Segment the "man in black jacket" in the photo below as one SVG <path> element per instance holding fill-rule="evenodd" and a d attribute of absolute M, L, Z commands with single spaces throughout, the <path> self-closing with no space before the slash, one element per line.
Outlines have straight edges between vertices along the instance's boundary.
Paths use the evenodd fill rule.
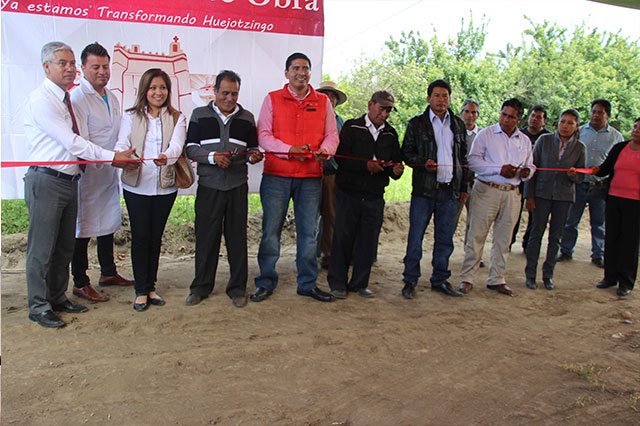
<path fill-rule="evenodd" d="M 413 117 L 408 123 L 402 147 L 403 160 L 413 168 L 412 191 L 410 210 L 410 225 L 404 265 L 402 294 L 407 299 L 413 298 L 420 273 L 420 261 L 422 257 L 422 243 L 424 234 L 432 215 L 434 215 L 435 238 L 432 257 L 433 272 L 430 279 L 432 291 L 438 291 L 450 296 L 461 296 L 461 293 L 451 288 L 447 280 L 451 275 L 449 268 L 449 258 L 453 251 L 453 237 L 458 203 L 464 203 L 468 197 L 468 187 L 469 173 L 467 163 L 466 129 L 464 122 L 449 109 L 451 87 L 445 80 L 436 80 L 429 85 L 427 98 L 429 105 L 423 114 Z"/>
<path fill-rule="evenodd" d="M 354 292 L 363 297 L 371 297 L 375 294 L 367 288 L 377 242 L 383 219 L 384 202 L 383 195 L 390 178 L 399 179 L 404 170 L 397 132 L 386 121 L 394 105 L 394 97 L 386 91 L 378 91 L 373 94 L 368 104 L 368 113 L 357 119 L 347 120 L 340 134 L 340 142 L 336 154 L 349 158 L 337 157 L 338 167 L 336 178 L 338 189 L 336 197 L 336 215 L 330 262 L 327 279 L 334 297 L 338 299 L 346 299 L 347 291 Z M 348 269 L 353 256 L 352 278 L 348 281 Z"/>
<path fill-rule="evenodd" d="M 216 274 L 222 233 L 224 232 L 230 269 L 230 276 L 226 290 L 235 307 L 246 306 L 246 286 L 248 271 L 246 231 L 247 227 L 248 191 L 247 163 L 255 164 L 263 159 L 263 155 L 258 149 L 257 132 L 253 115 L 237 103 L 241 80 L 234 71 L 224 70 L 217 75 L 214 93 L 216 98 L 206 106 L 194 109 L 189 123 L 186 144 L 188 157 L 198 162 L 197 172 L 199 176 L 195 207 L 195 234 L 196 238 L 195 261 L 195 277 L 190 287 L 190 293 L 185 302 L 187 306 L 197 305 L 213 291 Z"/>

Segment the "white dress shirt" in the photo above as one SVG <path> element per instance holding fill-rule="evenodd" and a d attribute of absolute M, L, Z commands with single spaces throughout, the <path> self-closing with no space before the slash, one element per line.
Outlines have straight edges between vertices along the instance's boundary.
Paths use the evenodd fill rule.
<path fill-rule="evenodd" d="M 181 113 L 175 126 L 166 151 L 161 152 L 162 140 L 162 125 L 160 117 L 155 118 L 147 113 L 148 129 L 143 153 L 136 153 L 142 158 L 147 159 L 142 162 L 139 181 L 137 186 L 131 186 L 123 182 L 123 189 L 136 194 L 149 196 L 170 194 L 177 191 L 176 187 L 160 188 L 160 168 L 154 164 L 153 159 L 158 158 L 159 154 L 164 154 L 168 157 L 167 166 L 174 164 L 182 152 L 186 136 L 186 117 Z M 123 117 L 118 139 L 115 149 L 121 151 L 131 148 L 130 136 L 135 112 L 126 112 Z"/>
<path fill-rule="evenodd" d="M 478 132 L 468 157 L 469 164 L 477 179 L 498 184 L 505 184 L 518 185 L 521 180 L 525 181 L 531 178 L 536 169 L 533 163 L 532 146 L 529 138 L 518 129 L 509 137 L 503 132 L 499 124 L 495 124 L 483 129 Z M 526 167 L 530 169 L 530 175 L 525 179 L 520 179 L 519 175 L 508 179 L 500 175 L 501 167 L 507 164 L 514 166 Z"/>
<path fill-rule="evenodd" d="M 241 109 L 236 105 L 234 111 L 227 115 L 223 114 L 214 102 L 212 105 L 213 109 L 220 118 L 225 126 L 230 119 Z M 208 159 L 210 164 L 214 165 L 216 164 L 215 159 L 215 153 L 217 152 L 213 151 L 208 154 Z M 218 138 L 212 141 L 218 141 L 219 143 L 220 139 Z M 220 133 L 222 134 L 222 129 L 220 129 Z M 237 142 L 245 143 L 241 141 Z"/>
<path fill-rule="evenodd" d="M 78 161 L 78 157 L 88 160 L 111 161 L 114 157 L 115 153 L 100 147 L 74 133 L 72 129 L 73 123 L 68 109 L 64 102 L 66 92 L 46 77 L 41 86 L 31 92 L 26 101 L 24 128 L 25 135 L 30 144 L 28 156 L 28 161 Z M 76 175 L 80 172 L 79 165 L 54 165 L 46 167 L 71 175 Z"/>
<path fill-rule="evenodd" d="M 367 113 L 366 115 L 365 113 L 365 123 L 375 142 L 376 141 L 377 141 L 378 136 L 385 126 L 385 123 L 378 127 L 375 126 L 369 118 Z M 375 155 L 375 151 L 374 149 L 374 154 L 372 159 L 377 161 L 377 159 Z"/>
<path fill-rule="evenodd" d="M 453 163 L 453 140 L 454 136 L 450 126 L 450 116 L 447 110 L 443 121 L 429 108 L 429 116 L 432 125 L 437 146 L 437 163 L 440 164 L 451 165 L 449 166 L 437 166 L 437 182 L 446 183 L 452 182 L 453 178 L 453 167 L 451 166 Z"/>

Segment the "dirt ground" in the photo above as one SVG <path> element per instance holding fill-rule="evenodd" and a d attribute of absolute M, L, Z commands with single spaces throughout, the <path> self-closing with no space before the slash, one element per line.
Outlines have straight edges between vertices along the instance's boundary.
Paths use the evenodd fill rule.
<path fill-rule="evenodd" d="M 157 290 L 168 303 L 139 314 L 132 309 L 133 288 L 103 288 L 112 298 L 107 303 L 89 304 L 89 313 L 61 315 L 68 325 L 60 330 L 45 329 L 27 319 L 24 261 L 25 234 L 2 238 L 2 419 L 5 425 L 419 425 L 519 424 L 536 425 L 640 425 L 640 305 L 637 290 L 625 299 L 616 298 L 614 289 L 598 290 L 593 285 L 602 278 L 602 271 L 589 263 L 590 240 L 584 219 L 574 260 L 556 266 L 556 290 L 528 290 L 524 285 L 524 255 L 518 242 L 509 260 L 507 277 L 516 297 L 503 296 L 485 289 L 486 268 L 481 269 L 473 292 L 459 299 L 429 291 L 432 228 L 425 238 L 422 277 L 415 299 L 407 301 L 400 295 L 402 264 L 408 228 L 408 203 L 389 203 L 369 288 L 377 293 L 373 300 L 353 296 L 327 305 L 296 295 L 294 230 L 289 222 L 283 236 L 282 256 L 277 266 L 281 284 L 269 300 L 237 310 L 224 293 L 229 270 L 223 256 L 213 295 L 195 307 L 183 306 L 194 270 L 192 223 L 166 237 Z M 250 219 L 250 292 L 258 269 L 256 258 L 260 227 L 259 216 Z M 118 233 L 119 271 L 131 277 L 126 228 Z M 462 234 L 459 228 L 451 261 L 452 283 L 457 285 L 463 255 Z M 318 285 L 327 290 L 325 270 L 319 274 Z M 89 276 L 96 282 L 100 272 L 94 268 Z"/>

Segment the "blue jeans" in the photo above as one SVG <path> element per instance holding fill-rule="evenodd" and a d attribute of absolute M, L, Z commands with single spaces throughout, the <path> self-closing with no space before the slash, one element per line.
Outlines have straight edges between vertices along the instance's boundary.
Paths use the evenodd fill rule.
<path fill-rule="evenodd" d="M 285 177 L 263 174 L 260 189 L 260 193 L 263 212 L 262 229 L 263 233 L 258 253 L 258 261 L 260 269 L 260 275 L 255 278 L 255 285 L 272 291 L 277 287 L 278 277 L 275 267 L 280 255 L 280 246 L 281 234 L 290 199 L 293 199 L 297 241 L 296 260 L 297 272 L 297 287 L 299 291 L 309 291 L 316 287 L 317 270 L 316 249 L 316 240 L 317 218 L 321 197 L 321 178 L 301 178 Z"/>
<path fill-rule="evenodd" d="M 589 203 L 589 209 L 591 232 L 591 240 L 592 246 L 591 259 L 604 258 L 605 219 L 606 189 L 604 186 L 592 186 L 587 183 L 576 184 L 576 196 L 575 203 L 571 206 L 564 229 L 560 246 L 561 252 L 568 255 L 572 255 L 575 247 L 578 235 L 578 225 L 582 217 L 586 204 Z"/>
<path fill-rule="evenodd" d="M 422 256 L 422 245 L 424 234 L 432 216 L 435 215 L 434 224 L 434 235 L 435 239 L 433 248 L 432 259 L 433 272 L 430 280 L 432 285 L 443 284 L 451 275 L 449 268 L 449 259 L 454 249 L 453 236 L 455 229 L 458 200 L 452 198 L 452 189 L 439 189 L 435 198 L 420 197 L 412 196 L 410 207 L 410 224 L 406 254 L 404 258 L 404 264 L 403 281 L 416 285 L 421 275 L 420 270 L 420 263 Z"/>

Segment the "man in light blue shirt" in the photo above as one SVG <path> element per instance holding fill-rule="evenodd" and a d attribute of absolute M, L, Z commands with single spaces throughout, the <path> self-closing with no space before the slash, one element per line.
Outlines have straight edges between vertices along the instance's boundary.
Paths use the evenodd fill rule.
<path fill-rule="evenodd" d="M 429 85 L 427 92 L 429 105 L 425 112 L 412 118 L 408 123 L 402 147 L 404 161 L 413 167 L 411 203 L 409 217 L 410 224 L 404 266 L 402 295 L 407 299 L 413 299 L 420 275 L 420 263 L 422 256 L 422 244 L 425 231 L 433 215 L 434 221 L 434 242 L 432 258 L 433 271 L 430 278 L 431 290 L 450 296 L 463 296 L 460 292 L 453 289 L 447 280 L 451 275 L 449 268 L 449 259 L 454 249 L 453 238 L 458 203 L 464 204 L 468 196 L 469 171 L 467 167 L 466 124 L 449 109 L 451 88 L 445 80 L 436 80 Z"/>
<path fill-rule="evenodd" d="M 534 169 L 531 143 L 528 137 L 516 127 L 523 113 L 523 104 L 517 99 L 513 98 L 505 101 L 502 106 L 499 122 L 480 131 L 476 137 L 468 157 L 469 164 L 476 176 L 470 199 L 470 212 L 464 259 L 461 272 L 461 283 L 458 289 L 463 293 L 470 293 L 480 264 L 482 252 L 489 230 L 493 225 L 493 239 L 487 287 L 502 294 L 511 295 L 513 291 L 507 285 L 504 278 L 512 233 L 519 213 L 521 201 L 518 185 L 532 176 Z"/>
<path fill-rule="evenodd" d="M 591 262 L 600 268 L 604 268 L 605 208 L 607 189 L 602 178 L 591 175 L 586 175 L 583 183 L 576 184 L 576 199 L 569 212 L 561 241 L 558 261 L 571 261 L 578 235 L 578 226 L 581 220 L 586 204 L 589 204 L 592 249 L 591 254 Z M 602 164 L 612 146 L 624 139 L 619 131 L 608 124 L 611 112 L 611 105 L 609 101 L 604 99 L 595 99 L 591 104 L 591 115 L 590 122 L 581 127 L 579 139 L 586 146 L 586 167 L 588 168 Z"/>

